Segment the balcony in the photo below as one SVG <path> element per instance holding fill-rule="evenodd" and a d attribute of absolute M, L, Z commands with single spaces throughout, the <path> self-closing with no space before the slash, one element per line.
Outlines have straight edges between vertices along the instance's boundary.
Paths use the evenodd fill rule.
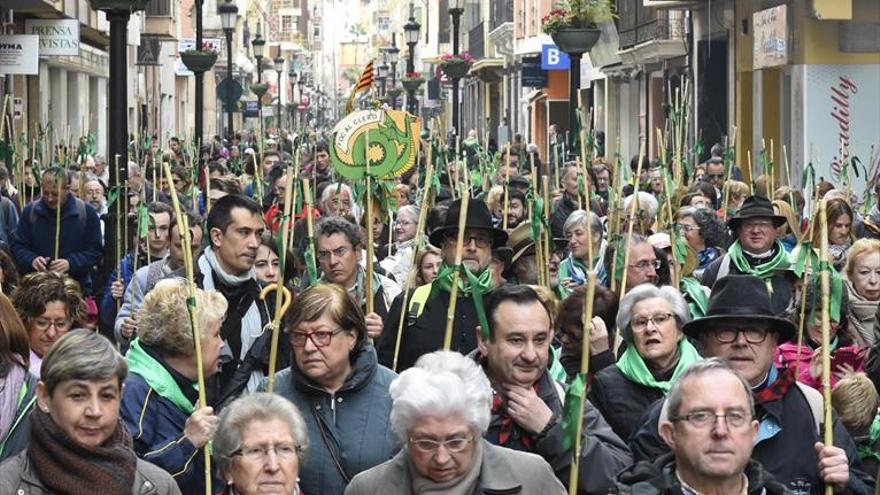
<path fill-rule="evenodd" d="M 176 10 L 179 8 L 177 2 L 173 0 L 151 0 L 147 6 L 145 13 L 145 21 L 144 35 L 166 40 L 175 40 L 176 27 Z"/>
<path fill-rule="evenodd" d="M 645 7 L 641 0 L 617 0 L 618 14 L 619 54 L 623 63 L 637 64 L 654 63 L 666 59 L 680 57 L 686 54 L 685 12 L 681 10 L 663 10 L 652 7 Z"/>

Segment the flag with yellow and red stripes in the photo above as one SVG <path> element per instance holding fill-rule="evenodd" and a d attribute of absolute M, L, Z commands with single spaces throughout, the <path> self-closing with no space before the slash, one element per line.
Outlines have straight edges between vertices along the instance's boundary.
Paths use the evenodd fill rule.
<path fill-rule="evenodd" d="M 370 90 L 374 83 L 374 65 L 372 60 L 367 63 L 352 92 L 345 107 L 345 114 L 351 113 L 354 109 L 354 103 L 356 98 L 359 93 Z"/>

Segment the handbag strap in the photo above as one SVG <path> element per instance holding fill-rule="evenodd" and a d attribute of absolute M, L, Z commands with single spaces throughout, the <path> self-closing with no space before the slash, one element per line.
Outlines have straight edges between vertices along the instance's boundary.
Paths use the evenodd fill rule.
<path fill-rule="evenodd" d="M 310 411 L 314 417 L 324 443 L 333 461 L 336 468 L 344 480 L 346 485 L 350 483 L 351 479 L 347 474 L 343 466 L 342 465 L 334 446 L 328 437 L 328 433 L 325 429 L 324 421 L 318 412 L 314 403 L 311 403 Z"/>

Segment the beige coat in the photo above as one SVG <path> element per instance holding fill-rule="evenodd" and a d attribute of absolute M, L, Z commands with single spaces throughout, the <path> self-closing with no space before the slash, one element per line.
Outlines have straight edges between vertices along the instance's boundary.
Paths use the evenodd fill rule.
<path fill-rule="evenodd" d="M 473 495 L 517 494 L 566 495 L 566 490 L 545 460 L 537 455 L 496 446 L 484 440 L 481 445 L 484 451 L 480 475 Z M 409 463 L 406 457 L 406 451 L 402 450 L 392 459 L 355 476 L 345 490 L 345 495 L 364 495 L 387 494 L 404 495 L 411 494 L 412 479 L 410 473 Z"/>
<path fill-rule="evenodd" d="M 29 461 L 26 450 L 18 455 L 9 459 L 0 466 L 0 493 L 4 494 L 25 495 L 50 495 L 54 492 L 49 491 L 40 480 Z M 160 468 L 138 458 L 132 491 L 132 495 L 182 495 L 172 476 Z M 100 492 L 99 487 L 95 487 L 96 493 Z"/>

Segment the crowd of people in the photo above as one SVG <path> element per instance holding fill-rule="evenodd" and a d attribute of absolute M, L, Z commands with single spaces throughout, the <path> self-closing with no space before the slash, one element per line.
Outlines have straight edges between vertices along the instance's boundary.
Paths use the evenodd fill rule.
<path fill-rule="evenodd" d="M 493 154 L 471 138 L 462 149 L 424 134 L 419 162 L 374 192 L 335 173 L 325 133 L 291 136 L 283 131 L 260 143 L 250 134 L 191 150 L 174 137 L 163 151 L 158 139 L 126 165 L 126 187 L 110 188 L 107 160 L 85 154 L 73 162 L 0 165 L 0 493 L 164 493 L 281 494 L 564 494 L 576 482 L 578 494 L 765 494 L 874 493 L 880 453 L 880 182 L 863 193 L 825 182 L 806 192 L 759 176 L 748 184 L 720 147 L 674 184 L 668 165 L 634 157 L 628 166 L 594 155 L 589 164 L 554 153 L 542 158 L 535 147 L 513 142 Z M 277 322 L 275 294 L 272 283 L 288 288 L 293 300 Z M 445 156 L 433 177 L 425 175 L 431 146 Z M 821 396 L 826 379 L 832 390 L 830 405 Z M 830 376 L 823 371 L 824 355 L 830 355 Z M 826 407 L 833 407 L 832 424 L 825 424 Z"/>

